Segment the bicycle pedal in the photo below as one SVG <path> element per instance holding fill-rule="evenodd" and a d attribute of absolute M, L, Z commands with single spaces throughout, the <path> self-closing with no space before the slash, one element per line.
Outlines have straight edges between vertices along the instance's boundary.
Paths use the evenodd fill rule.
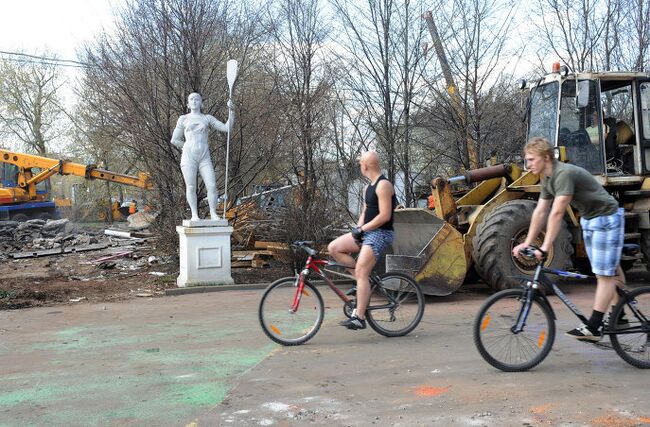
<path fill-rule="evenodd" d="M 352 287 L 344 294 L 347 296 L 356 296 L 357 290 L 357 288 L 356 287 Z"/>

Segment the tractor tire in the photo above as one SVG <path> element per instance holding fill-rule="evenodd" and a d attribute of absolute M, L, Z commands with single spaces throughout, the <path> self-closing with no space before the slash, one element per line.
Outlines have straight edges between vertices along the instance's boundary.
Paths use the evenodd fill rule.
<path fill-rule="evenodd" d="M 28 215 L 24 213 L 18 213 L 11 216 L 11 220 L 21 222 L 25 222 L 29 220 L 30 219 Z"/>
<path fill-rule="evenodd" d="M 521 286 L 521 276 L 531 276 L 534 271 L 534 261 L 521 258 L 516 260 L 512 255 L 512 249 L 517 245 L 525 240 L 536 202 L 532 200 L 521 199 L 508 202 L 494 209 L 477 228 L 477 232 L 473 240 L 473 252 L 474 264 L 478 273 L 492 290 L 497 291 Z M 572 244 L 572 237 L 564 220 L 553 247 L 549 252 L 549 262 L 545 265 L 551 268 L 564 269 L 571 266 L 571 257 L 574 252 Z M 545 233 L 544 228 L 535 242 L 536 246 L 541 246 Z"/>

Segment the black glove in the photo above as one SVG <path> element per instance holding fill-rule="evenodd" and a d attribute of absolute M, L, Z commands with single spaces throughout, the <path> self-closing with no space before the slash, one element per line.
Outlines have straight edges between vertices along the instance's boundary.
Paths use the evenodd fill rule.
<path fill-rule="evenodd" d="M 362 227 L 355 227 L 351 229 L 351 234 L 357 244 L 361 244 L 363 239 L 364 233 L 364 231 L 360 228 Z"/>

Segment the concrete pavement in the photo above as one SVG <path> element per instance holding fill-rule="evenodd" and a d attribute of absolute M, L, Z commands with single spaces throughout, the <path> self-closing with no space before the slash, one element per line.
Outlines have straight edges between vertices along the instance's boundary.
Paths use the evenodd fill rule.
<path fill-rule="evenodd" d="M 560 334 L 576 324 L 569 311 L 554 301 L 558 320 L 558 336 L 550 356 L 533 371 L 515 374 L 501 373 L 485 363 L 475 350 L 471 335 L 472 320 L 487 294 L 483 292 L 458 293 L 444 298 L 429 298 L 422 324 L 408 337 L 387 339 L 369 330 L 351 332 L 336 325 L 342 316 L 340 305 L 331 292 L 323 288 L 327 309 L 324 326 L 306 345 L 286 348 L 273 344 L 258 327 L 256 309 L 261 291 L 233 291 L 131 301 L 117 304 L 88 304 L 0 312 L 0 425 L 148 425 L 175 426 L 328 424 L 333 425 L 460 425 L 464 426 L 543 425 L 627 426 L 650 425 L 650 372 L 628 366 L 611 350 L 576 342 Z M 570 298 L 588 313 L 594 287 L 571 284 Z"/>

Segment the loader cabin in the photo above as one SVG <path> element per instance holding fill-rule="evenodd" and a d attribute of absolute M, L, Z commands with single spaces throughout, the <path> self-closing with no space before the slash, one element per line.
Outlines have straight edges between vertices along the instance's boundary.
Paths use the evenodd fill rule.
<path fill-rule="evenodd" d="M 650 170 L 650 74 L 633 72 L 614 72 L 569 74 L 567 68 L 555 63 L 552 72 L 528 87 L 530 91 L 527 108 L 528 137 L 544 136 L 558 148 L 558 156 L 565 156 L 567 161 L 587 169 L 603 184 L 630 184 L 641 180 Z"/>

